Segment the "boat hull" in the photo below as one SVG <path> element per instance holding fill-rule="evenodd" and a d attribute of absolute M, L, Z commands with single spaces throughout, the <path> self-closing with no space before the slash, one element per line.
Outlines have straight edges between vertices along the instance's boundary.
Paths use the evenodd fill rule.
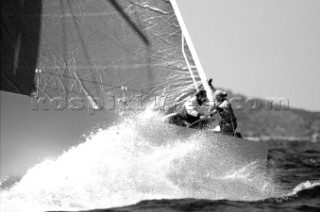
<path fill-rule="evenodd" d="M 227 135 L 217 132 L 206 130 L 200 130 L 182 127 L 171 124 L 168 124 L 168 130 L 174 131 L 179 137 L 185 141 L 198 141 L 200 151 L 194 154 L 201 154 L 200 163 L 196 162 L 200 167 L 203 160 L 205 164 L 206 163 L 214 163 L 216 168 L 222 173 L 228 172 L 232 169 L 237 169 L 246 166 L 250 164 L 257 164 L 263 168 L 265 167 L 267 159 L 268 151 L 268 146 L 265 142 L 260 142 L 243 139 Z"/>

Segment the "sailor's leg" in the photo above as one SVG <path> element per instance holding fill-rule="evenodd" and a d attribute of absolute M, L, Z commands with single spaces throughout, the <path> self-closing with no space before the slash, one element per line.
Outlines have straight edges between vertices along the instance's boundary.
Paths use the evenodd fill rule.
<path fill-rule="evenodd" d="M 234 131 L 232 125 L 228 123 L 223 123 L 225 124 L 220 125 L 221 131 L 223 134 L 234 136 Z"/>

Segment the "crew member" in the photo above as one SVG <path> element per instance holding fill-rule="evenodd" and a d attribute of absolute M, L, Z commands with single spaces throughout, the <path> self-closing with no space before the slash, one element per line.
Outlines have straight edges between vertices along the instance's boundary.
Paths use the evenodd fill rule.
<path fill-rule="evenodd" d="M 237 124 L 237 120 L 234 114 L 231 103 L 227 100 L 227 94 L 226 92 L 219 89 L 216 89 L 213 93 L 213 106 L 211 110 L 216 110 L 220 117 L 219 126 L 220 126 L 220 130 L 222 133 L 234 136 L 239 137 L 241 138 L 241 134 L 238 132 L 236 132 Z M 212 90 L 214 90 L 214 89 L 211 83 L 212 82 L 211 78 L 208 82 L 208 83 Z"/>
<path fill-rule="evenodd" d="M 203 104 L 206 100 L 207 98 L 206 91 L 204 90 L 200 90 L 190 99 L 186 102 L 184 104 L 180 112 L 176 115 L 170 118 L 169 123 L 173 123 L 182 126 L 201 129 L 203 127 L 201 123 L 201 122 L 194 124 L 193 123 L 205 117 L 201 111 L 200 109 Z"/>

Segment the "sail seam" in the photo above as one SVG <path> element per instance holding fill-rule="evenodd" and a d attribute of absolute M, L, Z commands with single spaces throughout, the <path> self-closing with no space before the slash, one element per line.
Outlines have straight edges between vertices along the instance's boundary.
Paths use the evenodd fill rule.
<path fill-rule="evenodd" d="M 86 82 L 91 83 L 102 85 L 112 87 L 116 89 L 117 88 L 121 88 L 121 86 L 116 86 L 108 84 L 105 84 L 100 82 L 96 82 L 88 80 L 78 78 L 74 77 L 66 76 L 65 75 L 49 73 L 43 72 L 43 74 L 47 74 L 55 76 L 60 77 L 68 78 L 78 80 L 82 82 Z M 141 91 L 141 90 L 127 88 L 129 89 L 127 90 L 139 92 L 145 94 L 149 94 L 153 96 L 165 96 L 163 95 L 158 95 L 153 93 Z"/>

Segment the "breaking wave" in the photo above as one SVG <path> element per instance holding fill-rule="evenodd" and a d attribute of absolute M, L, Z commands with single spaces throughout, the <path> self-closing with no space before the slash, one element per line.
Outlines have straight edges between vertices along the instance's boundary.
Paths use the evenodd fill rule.
<path fill-rule="evenodd" d="M 310 197 L 310 191 L 312 192 L 317 191 L 319 197 L 320 185 L 320 180 L 315 180 L 313 181 L 306 181 L 301 183 L 294 188 L 288 195 L 289 196 L 299 196 L 300 198 L 303 197 Z"/>
<path fill-rule="evenodd" d="M 43 161 L 29 170 L 21 180 L 10 188 L 1 191 L 1 202 L 3 211 L 34 211 L 57 210 L 86 210 L 96 208 L 105 208 L 133 204 L 141 200 L 154 199 L 198 198 L 239 200 L 252 201 L 277 196 L 281 193 L 259 161 L 255 161 L 245 164 L 237 165 L 237 156 L 233 160 L 234 166 L 224 165 L 228 151 L 222 148 L 215 148 L 208 137 L 202 137 L 196 133 L 186 136 L 170 129 L 162 121 L 159 113 L 151 110 L 147 110 L 141 113 L 123 117 L 114 125 L 105 129 L 100 129 L 86 137 L 86 141 L 70 149 L 55 159 Z M 211 154 L 214 150 L 218 154 Z"/>

